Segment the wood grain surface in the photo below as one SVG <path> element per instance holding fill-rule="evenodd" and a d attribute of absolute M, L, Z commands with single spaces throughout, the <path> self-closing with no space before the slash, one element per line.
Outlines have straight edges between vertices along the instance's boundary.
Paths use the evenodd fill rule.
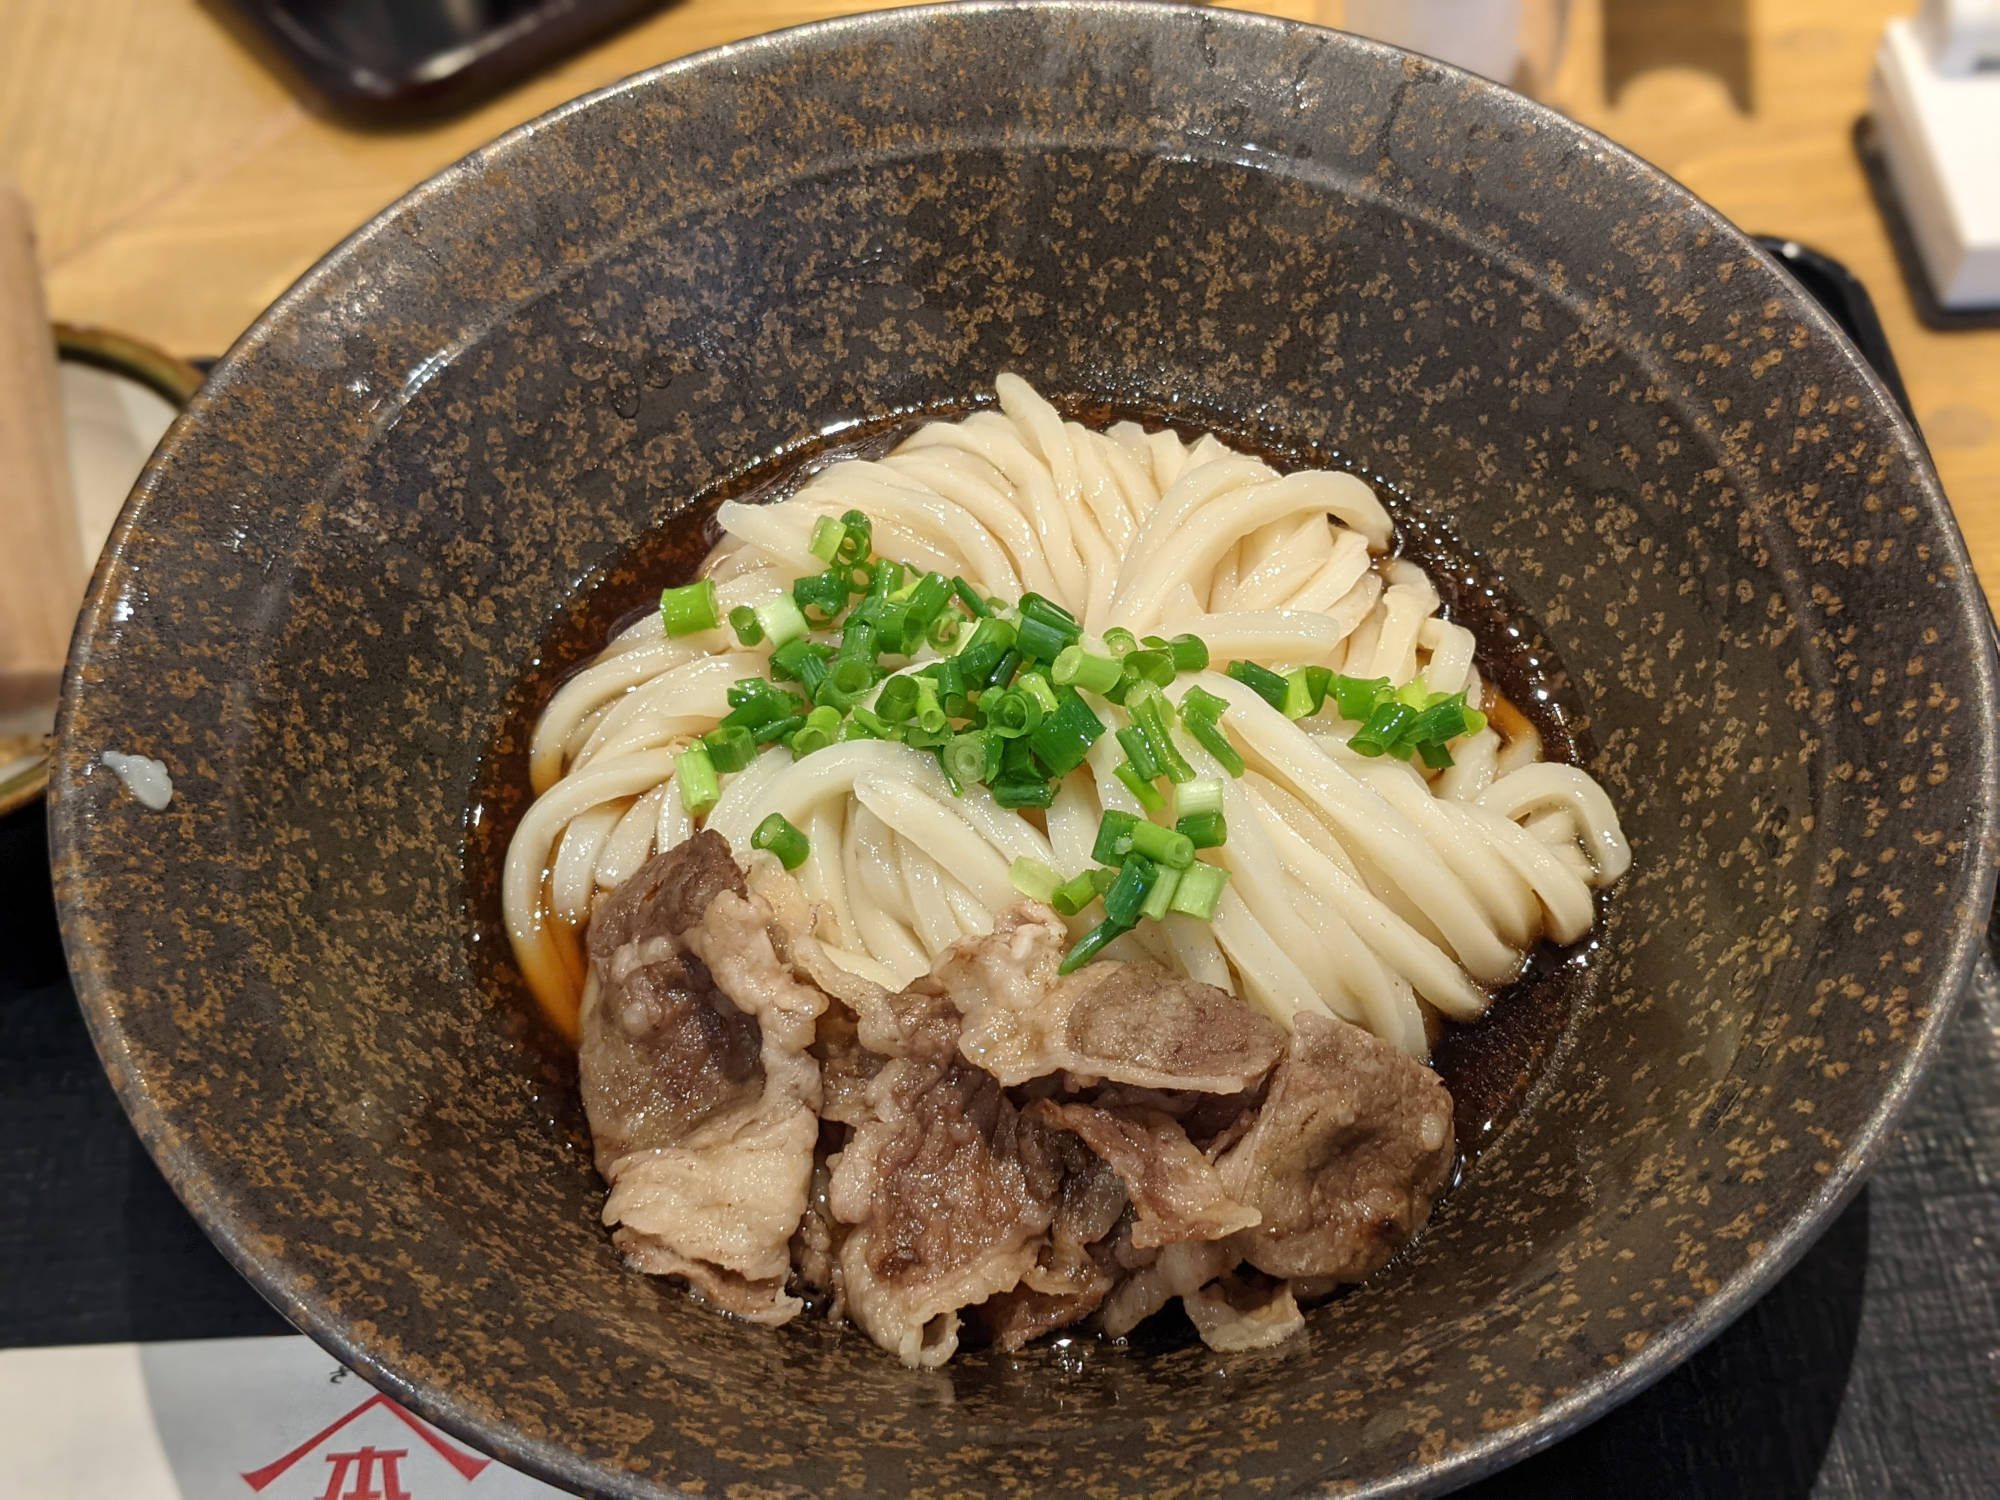
<path fill-rule="evenodd" d="M 54 316 L 117 328 L 190 356 L 218 352 L 320 255 L 397 195 L 504 130 L 569 98 L 656 63 L 756 32 L 874 7 L 876 0 L 682 0 L 457 120 L 401 131 L 359 132 L 293 97 L 214 8 L 194 0 L 0 0 L 0 171 L 18 179 L 36 208 Z M 2000 584 L 2000 331 L 1935 333 L 1920 326 L 1851 144 L 1851 128 L 1864 110 L 1867 69 L 1885 20 L 1916 8 L 1903 0 L 1577 0 L 1550 101 L 1667 170 L 1749 230 L 1797 238 L 1846 262 L 1872 289 L 1942 475 L 1989 589 Z M 1265 0 L 1252 7 L 1303 19 L 1338 19 L 1340 0 Z"/>

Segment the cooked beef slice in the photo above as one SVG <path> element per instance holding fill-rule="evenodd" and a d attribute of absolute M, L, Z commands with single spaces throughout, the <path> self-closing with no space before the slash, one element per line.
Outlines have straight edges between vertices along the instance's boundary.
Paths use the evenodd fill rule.
<path fill-rule="evenodd" d="M 579 1061 L 583 1094 L 601 1171 L 611 1186 L 603 1217 L 636 1268 L 685 1277 L 708 1299 L 742 1316 L 776 1324 L 795 1314 L 801 1304 L 784 1293 L 792 1239 L 806 1205 L 821 1098 L 818 1064 L 807 1054 L 827 997 L 793 971 L 774 946 L 772 912 L 749 889 L 719 836 L 704 832 L 649 862 L 598 907 L 590 932 L 593 991 L 584 1007 Z"/>
<path fill-rule="evenodd" d="M 1261 1221 L 1232 1240 L 1244 1260 L 1273 1275 L 1361 1280 L 1388 1260 L 1423 1222 L 1449 1171 L 1453 1153 L 1452 1108 L 1448 1092 L 1432 1070 L 1357 1025 L 1302 1012 L 1257 1119 L 1245 1137 L 1221 1155 L 1216 1166 L 1230 1195 L 1259 1213 Z"/>
<path fill-rule="evenodd" d="M 1050 1126 L 1075 1132 L 1118 1176 L 1137 1214 L 1130 1241 L 1138 1249 L 1155 1249 L 1185 1240 L 1221 1240 L 1258 1222 L 1258 1214 L 1230 1197 L 1214 1165 L 1193 1145 L 1180 1124 L 1168 1114 L 1153 1109 L 1123 1105 L 1062 1104 L 1041 1099 L 1031 1109 Z"/>
<path fill-rule="evenodd" d="M 895 998 L 897 1054 L 868 1086 L 869 1112 L 835 1162 L 828 1201 L 836 1219 L 851 1227 L 839 1254 L 848 1313 L 876 1342 L 911 1366 L 936 1366 L 957 1349 L 960 1309 L 1012 1288 L 1036 1265 L 1063 1182 L 1040 1126 L 1024 1120 L 994 1078 L 957 1057 L 957 1015 L 943 998 L 907 991 Z"/>
<path fill-rule="evenodd" d="M 1011 1087 L 1062 1070 L 1080 1079 L 1100 1079 L 1143 1087 L 1233 1094 L 1251 1087 L 1269 1072 L 1284 1050 L 1283 1030 L 1227 993 L 1153 964 L 1101 960 L 1065 977 L 1057 970 L 1071 939 L 1060 917 L 1040 902 L 1022 902 L 1001 915 L 991 935 L 955 944 L 939 961 L 930 980 L 965 1017 L 959 1046 L 964 1057 Z"/>

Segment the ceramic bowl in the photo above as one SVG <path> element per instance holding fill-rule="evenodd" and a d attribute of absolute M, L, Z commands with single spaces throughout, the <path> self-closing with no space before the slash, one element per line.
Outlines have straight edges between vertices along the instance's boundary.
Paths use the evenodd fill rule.
<path fill-rule="evenodd" d="M 107 1069 L 167 1177 L 229 1256 L 294 1322 L 400 1401 L 464 1439 L 571 1490 L 623 1495 L 1396 1493 L 1447 1488 L 1556 1438 L 1672 1367 L 1770 1285 L 1857 1185 L 1923 1071 L 1972 957 L 1994 883 L 1996 696 L 1986 608 L 1922 447 L 1849 345 L 1759 249 L 1657 171 L 1512 92 L 1376 45 L 1269 19 L 1181 6 L 959 4 L 856 18 L 752 40 L 642 75 L 527 125 L 422 186 L 338 248 L 267 313 L 214 373 L 145 475 L 98 569 L 70 664 L 53 798 L 54 862 L 69 957 Z M 692 557 L 714 496 L 777 458 L 896 414 L 956 408 L 1011 368 L 1076 412 L 1139 411 L 1359 468 L 1467 541 L 1539 626 L 1636 853 L 1602 923 L 1596 977 L 1519 1069 L 1508 1115 L 1415 1246 L 1277 1350 L 1224 1358 L 1187 1339 L 969 1354 L 934 1374 L 906 1371 L 854 1333 L 804 1318 L 776 1332 L 732 1324 L 617 1263 L 569 1074 L 498 948 L 487 870 L 519 766 L 520 685 L 577 598 L 661 529 Z M 176 788 L 164 812 L 142 807 L 99 762 L 106 749 L 161 759 Z"/>

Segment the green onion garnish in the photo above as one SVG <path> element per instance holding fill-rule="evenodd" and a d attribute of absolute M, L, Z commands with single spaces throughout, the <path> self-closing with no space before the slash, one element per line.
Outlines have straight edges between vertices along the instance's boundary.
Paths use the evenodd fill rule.
<path fill-rule="evenodd" d="M 1058 872 L 1039 860 L 1023 856 L 1015 858 L 1010 868 L 1010 879 L 1015 889 L 1031 899 L 1046 903 L 1052 902 L 1063 882 Z"/>
<path fill-rule="evenodd" d="M 1182 873 L 1169 902 L 1169 910 L 1205 921 L 1214 919 L 1221 894 L 1229 879 L 1229 872 L 1214 865 L 1198 862 Z"/>
<path fill-rule="evenodd" d="M 1116 685 L 1123 671 L 1118 661 L 1086 651 L 1080 644 L 1072 643 L 1060 652 L 1053 663 L 1051 675 L 1056 684 L 1076 687 L 1103 694 Z"/>
<path fill-rule="evenodd" d="M 1107 920 L 1125 929 L 1135 925 L 1145 901 L 1161 873 L 1160 866 L 1151 859 L 1134 851 L 1125 859 L 1111 888 L 1103 895 Z"/>
<path fill-rule="evenodd" d="M 843 515 L 841 522 L 844 534 L 837 556 L 839 563 L 854 565 L 866 560 L 872 552 L 872 523 L 866 514 L 858 510 L 850 510 Z"/>
<path fill-rule="evenodd" d="M 1062 777 L 1082 764 L 1091 746 L 1107 728 L 1072 687 L 1054 689 L 1058 702 L 1056 708 L 1027 739 L 1036 757 L 1052 776 Z"/>
<path fill-rule="evenodd" d="M 830 566 L 835 563 L 842 543 L 846 538 L 846 529 L 844 525 L 830 516 L 821 516 L 816 520 L 808 545 L 808 550 L 823 563 Z"/>
<path fill-rule="evenodd" d="M 1130 929 L 1130 924 L 1117 924 L 1108 918 L 1071 948 L 1058 967 L 1059 974 L 1070 974 L 1091 960 L 1104 947 Z"/>
<path fill-rule="evenodd" d="M 992 607 L 961 577 L 954 577 L 951 581 L 952 591 L 974 618 L 990 617 L 993 613 Z"/>
<path fill-rule="evenodd" d="M 660 599 L 660 607 L 665 633 L 671 638 L 715 628 L 721 620 L 718 592 L 713 579 L 704 578 L 685 586 L 663 590 Z"/>
<path fill-rule="evenodd" d="M 1170 910 L 1170 902 L 1182 877 L 1182 871 L 1174 868 L 1162 868 L 1140 909 L 1141 916 L 1154 921 L 1164 920 Z"/>
<path fill-rule="evenodd" d="M 1163 687 L 1171 684 L 1175 676 L 1175 669 L 1170 651 L 1151 648 L 1144 648 L 1126 654 L 1122 661 L 1123 670 L 1127 678 L 1136 681 L 1144 681 Z"/>
<path fill-rule="evenodd" d="M 786 870 L 795 870 L 806 860 L 810 851 L 809 841 L 806 835 L 779 813 L 772 813 L 762 820 L 751 835 L 752 848 L 769 851 L 777 857 Z"/>
<path fill-rule="evenodd" d="M 1221 811 L 1184 814 L 1177 819 L 1176 830 L 1187 838 L 1194 849 L 1221 847 L 1227 840 L 1226 819 Z"/>
<path fill-rule="evenodd" d="M 1225 784 L 1219 777 L 1198 777 L 1176 787 L 1175 807 L 1177 818 L 1208 813 L 1221 814 L 1225 806 Z"/>
<path fill-rule="evenodd" d="M 942 748 L 943 767 L 947 775 L 965 787 L 986 779 L 988 760 L 988 737 L 985 732 L 975 731 L 957 735 Z"/>
<path fill-rule="evenodd" d="M 1116 736 L 1136 774 L 1146 782 L 1151 782 L 1164 774 L 1152 748 L 1149 735 L 1142 725 L 1135 723 L 1118 730 Z"/>
<path fill-rule="evenodd" d="M 1168 646 L 1177 672 L 1198 672 L 1206 669 L 1210 660 L 1209 650 L 1205 642 L 1195 635 L 1186 633 L 1174 636 Z"/>
<path fill-rule="evenodd" d="M 753 609 L 745 604 L 731 608 L 727 619 L 740 645 L 748 647 L 757 645 L 763 641 L 765 632 Z"/>
<path fill-rule="evenodd" d="M 1049 900 L 1057 912 L 1065 917 L 1078 915 L 1096 899 L 1098 894 L 1090 871 L 1085 871 L 1061 885 Z"/>
<path fill-rule="evenodd" d="M 1165 799 L 1152 780 L 1144 777 L 1136 770 L 1132 761 L 1128 760 L 1116 766 L 1114 773 L 1132 794 L 1149 813 L 1163 810 L 1166 804 Z"/>
<path fill-rule="evenodd" d="M 699 742 L 681 751 L 675 759 L 675 777 L 680 789 L 683 806 L 691 817 L 701 817 L 716 804 L 720 794 L 719 781 L 715 766 L 706 747 Z"/>
<path fill-rule="evenodd" d="M 1194 862 L 1195 847 L 1187 835 L 1149 821 L 1140 821 L 1133 826 L 1131 838 L 1133 852 L 1146 857 L 1170 869 L 1185 869 Z"/>
<path fill-rule="evenodd" d="M 804 636 L 808 630 L 807 622 L 790 595 L 778 594 L 756 606 L 753 611 L 765 635 L 776 648 Z"/>
<path fill-rule="evenodd" d="M 1315 711 L 1309 678 L 1303 668 L 1285 675 L 1286 690 L 1279 708 L 1287 719 L 1296 720 L 1307 717 Z"/>
<path fill-rule="evenodd" d="M 1377 705 L 1391 694 L 1391 685 L 1388 678 L 1360 679 L 1343 675 L 1336 675 L 1331 679 L 1330 691 L 1341 717 L 1357 723 L 1365 723 Z"/>
<path fill-rule="evenodd" d="M 1122 627 L 1113 626 L 1104 632 L 1104 638 L 1107 649 L 1116 657 L 1121 658 L 1133 651 L 1139 649 L 1139 642 L 1132 632 Z"/>
<path fill-rule="evenodd" d="M 1253 690 L 1274 708 L 1282 711 L 1288 689 L 1286 678 L 1272 670 L 1253 662 L 1239 660 L 1231 662 L 1226 670 L 1227 675 Z"/>
<path fill-rule="evenodd" d="M 757 753 L 757 746 L 750 730 L 740 726 L 722 726 L 703 736 L 702 742 L 708 751 L 712 763 L 716 771 L 725 774 L 740 771 L 749 765 Z"/>
<path fill-rule="evenodd" d="M 1398 758 L 1407 759 L 1410 753 L 1409 748 L 1400 744 L 1404 733 L 1419 717 L 1418 711 L 1393 698 L 1378 705 L 1371 713 L 1362 727 L 1349 739 L 1349 748 L 1362 756 L 1373 757 L 1401 752 Z"/>
<path fill-rule="evenodd" d="M 1114 866 L 1120 865 L 1132 849 L 1131 833 L 1141 820 L 1133 814 L 1112 808 L 1104 813 L 1091 853 L 1091 859 L 1099 865 Z"/>

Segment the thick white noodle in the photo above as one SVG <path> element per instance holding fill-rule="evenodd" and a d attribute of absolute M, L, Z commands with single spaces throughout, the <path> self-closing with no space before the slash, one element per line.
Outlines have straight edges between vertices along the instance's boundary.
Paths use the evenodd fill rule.
<path fill-rule="evenodd" d="M 1099 433 L 1065 420 L 1023 380 L 1000 376 L 997 409 L 924 427 L 883 458 L 831 464 L 777 505 L 722 505 L 723 540 L 705 564 L 725 606 L 760 603 L 823 566 L 808 548 L 815 519 L 857 508 L 870 516 L 878 553 L 964 578 L 986 596 L 1043 593 L 1079 616 L 1095 649 L 1109 626 L 1201 635 L 1214 663 L 1168 690 L 1177 701 L 1196 683 L 1228 702 L 1225 727 L 1249 768 L 1234 780 L 1183 730 L 1176 743 L 1200 774 L 1222 776 L 1229 841 L 1204 857 L 1231 872 L 1215 919 L 1145 923 L 1106 950 L 1113 957 L 1150 957 L 1234 992 L 1285 1024 L 1302 1008 L 1346 1017 L 1420 1056 L 1434 1015 L 1473 1020 L 1540 939 L 1576 940 L 1594 921 L 1593 893 L 1626 871 L 1632 858 L 1608 796 L 1581 768 L 1543 762 L 1535 733 L 1486 729 L 1458 741 L 1447 770 L 1356 754 L 1336 709 L 1293 723 L 1220 669 L 1240 658 L 1282 671 L 1317 665 L 1447 693 L 1482 694 L 1472 633 L 1443 616 L 1436 587 L 1412 562 L 1389 557 L 1390 517 L 1365 483 L 1337 471 L 1283 474 L 1206 436 L 1193 443 L 1123 422 Z M 1102 814 L 1142 809 L 1116 773 L 1125 751 L 1106 733 L 1043 814 L 1001 809 L 982 786 L 954 796 L 933 754 L 882 740 L 843 741 L 798 761 L 776 746 L 724 779 L 721 798 L 702 821 L 747 859 L 757 825 L 778 812 L 808 836 L 809 854 L 796 872 L 832 960 L 886 987 L 908 983 L 1017 900 L 1009 866 L 1026 856 L 1068 877 L 1087 869 Z M 535 727 L 529 754 L 536 799 L 514 836 L 502 885 L 510 934 L 531 946 L 550 919 L 581 925 L 594 899 L 695 830 L 672 774 L 675 753 L 728 712 L 727 689 L 737 678 L 766 675 L 769 647 L 741 648 L 727 628 L 671 640 L 650 612 L 558 690 Z M 1113 730 L 1130 721 L 1095 696 L 1091 706 Z"/>

